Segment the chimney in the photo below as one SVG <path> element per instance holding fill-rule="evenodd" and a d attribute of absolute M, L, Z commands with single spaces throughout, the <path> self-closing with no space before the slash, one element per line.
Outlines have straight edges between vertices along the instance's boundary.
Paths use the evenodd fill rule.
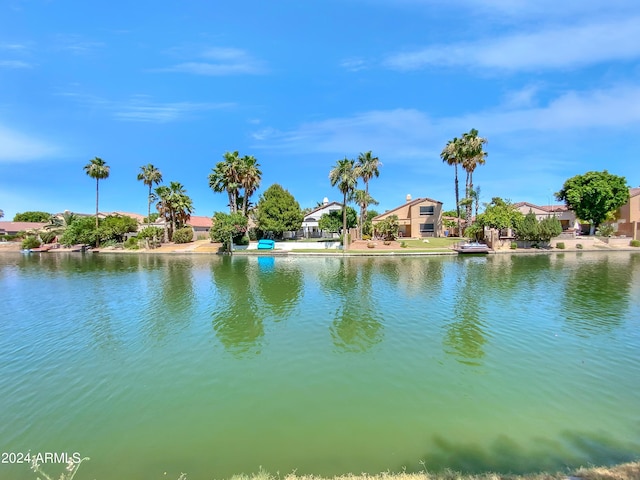
<path fill-rule="evenodd" d="M 326 205 L 324 206 L 328 205 L 329 201 L 327 197 L 324 197 L 323 200 L 323 205 Z"/>
<path fill-rule="evenodd" d="M 411 202 L 412 198 L 410 194 L 407 194 L 406 197 L 406 201 L 407 203 Z"/>

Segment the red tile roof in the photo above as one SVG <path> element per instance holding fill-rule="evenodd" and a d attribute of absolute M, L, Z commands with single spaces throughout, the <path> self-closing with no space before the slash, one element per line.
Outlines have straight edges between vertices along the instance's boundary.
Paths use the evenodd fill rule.
<path fill-rule="evenodd" d="M 191 216 L 190 220 L 186 224 L 193 227 L 207 228 L 211 228 L 212 224 L 212 219 L 211 217 L 199 216 Z"/>
<path fill-rule="evenodd" d="M 8 233 L 16 233 L 20 231 L 25 231 L 35 229 L 39 229 L 48 224 L 47 222 L 18 222 L 4 221 L 0 221 L 0 231 Z"/>

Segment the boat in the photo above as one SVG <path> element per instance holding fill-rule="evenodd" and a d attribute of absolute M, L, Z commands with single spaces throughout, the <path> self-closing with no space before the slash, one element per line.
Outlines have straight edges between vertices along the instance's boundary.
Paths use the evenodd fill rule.
<path fill-rule="evenodd" d="M 460 254 L 487 254 L 490 250 L 488 246 L 484 244 L 477 242 L 467 242 L 469 243 L 460 244 L 456 245 L 453 249 Z"/>

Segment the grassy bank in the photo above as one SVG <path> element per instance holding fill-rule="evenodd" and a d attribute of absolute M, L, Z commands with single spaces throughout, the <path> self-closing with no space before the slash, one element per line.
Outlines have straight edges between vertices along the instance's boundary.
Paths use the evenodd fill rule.
<path fill-rule="evenodd" d="M 231 477 L 231 480 L 503 480 L 562 480 L 571 479 L 594 480 L 640 480 L 640 462 L 632 462 L 609 467 L 590 467 L 564 472 L 548 473 L 544 472 L 524 475 L 516 475 L 492 473 L 474 474 L 466 474 L 450 471 L 435 473 L 424 472 L 416 473 L 402 473 L 398 474 L 384 473 L 373 475 L 344 475 L 330 478 L 315 476 L 290 474 L 284 475 L 274 475 L 264 472 L 248 475 L 238 475 Z M 182 479 L 187 480 L 188 476 L 183 476 Z"/>

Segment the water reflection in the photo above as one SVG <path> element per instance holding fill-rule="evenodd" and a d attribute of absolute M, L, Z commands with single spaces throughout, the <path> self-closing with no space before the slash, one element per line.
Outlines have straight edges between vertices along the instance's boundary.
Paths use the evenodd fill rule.
<path fill-rule="evenodd" d="M 364 264 L 361 259 L 345 258 L 332 268 L 322 270 L 319 275 L 320 287 L 332 303 L 337 296 L 338 303 L 333 313 L 334 319 L 330 328 L 331 335 L 334 345 L 342 351 L 351 352 L 362 352 L 368 350 L 374 345 L 380 342 L 383 337 L 383 327 L 380 313 L 373 295 L 372 279 L 373 275 L 374 259 L 365 259 Z"/>
<path fill-rule="evenodd" d="M 486 291 L 486 284 L 483 280 L 483 276 L 486 269 L 486 259 L 473 257 L 462 259 L 458 265 L 459 269 L 457 273 L 458 281 L 454 287 L 453 298 L 453 314 L 454 320 L 446 325 L 446 332 L 443 343 L 445 352 L 454 355 L 460 363 L 474 366 L 478 366 L 482 364 L 480 360 L 484 357 L 485 353 L 483 348 L 486 342 L 485 331 L 486 326 L 483 320 L 486 314 L 483 302 Z"/>
<path fill-rule="evenodd" d="M 276 264 L 274 257 L 258 257 L 258 270 L 255 274 L 259 277 L 256 282 L 257 288 L 261 299 L 266 307 L 275 317 L 276 321 L 285 319 L 289 316 L 300 300 L 304 287 L 304 280 L 303 275 L 298 263 L 282 259 Z"/>
<path fill-rule="evenodd" d="M 249 351 L 254 351 L 264 335 L 263 315 L 261 315 L 259 300 L 255 292 L 256 273 L 252 271 L 248 257 L 239 257 L 235 258 L 224 256 L 217 262 L 212 263 L 211 271 L 218 294 L 212 316 L 212 325 L 220 342 L 230 351 L 235 354 L 243 354 Z"/>
<path fill-rule="evenodd" d="M 565 293 L 562 299 L 562 305 L 565 315 L 567 328 L 581 335 L 586 336 L 594 334 L 610 332 L 619 327 L 626 321 L 631 297 L 630 290 L 633 284 L 634 269 L 640 268 L 640 256 L 636 255 L 628 256 L 618 256 L 614 254 L 607 254 L 595 259 L 591 257 L 586 261 L 580 261 L 577 267 L 571 270 L 565 284 Z"/>

